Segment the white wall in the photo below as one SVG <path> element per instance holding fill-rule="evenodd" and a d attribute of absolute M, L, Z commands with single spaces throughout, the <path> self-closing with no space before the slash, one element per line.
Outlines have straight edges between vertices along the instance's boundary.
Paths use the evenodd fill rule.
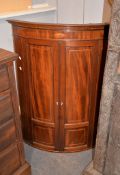
<path fill-rule="evenodd" d="M 11 27 L 6 21 L 2 20 L 1 22 L 0 20 L 0 48 L 6 49 L 12 51 L 13 51 L 13 47 L 12 36 Z"/>
<path fill-rule="evenodd" d="M 83 23 L 83 1 L 85 0 L 58 0 L 58 23 L 77 23 L 75 24 Z"/>
<path fill-rule="evenodd" d="M 32 0 L 32 3 L 35 4 L 44 3 L 48 1 L 46 0 Z"/>
<path fill-rule="evenodd" d="M 84 11 L 84 23 L 101 23 L 102 21 L 103 14 L 104 0 L 85 0 Z"/>
<path fill-rule="evenodd" d="M 6 20 L 0 20 L 0 48 L 2 48 L 6 49 L 10 51 L 11 51 L 15 50 L 13 49 L 13 45 L 12 32 L 11 25 L 6 22 Z M 28 15 L 17 17 L 12 18 L 12 19 L 16 19 L 21 20 L 34 22 L 51 23 L 56 23 L 56 12 L 54 11 L 50 11 L 52 12 L 45 12 L 32 15 Z"/>
<path fill-rule="evenodd" d="M 76 23 L 80 24 L 85 23 L 100 23 L 102 22 L 103 10 L 104 4 L 104 0 L 58 0 L 58 23 L 72 23 L 76 24 Z"/>
<path fill-rule="evenodd" d="M 58 0 L 32 0 L 33 5 L 34 4 L 47 3 L 52 5 L 56 5 L 57 1 Z"/>

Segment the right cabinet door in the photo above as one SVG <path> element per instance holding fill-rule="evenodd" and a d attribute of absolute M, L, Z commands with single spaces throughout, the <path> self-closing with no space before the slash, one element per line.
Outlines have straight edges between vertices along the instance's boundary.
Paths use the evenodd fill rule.
<path fill-rule="evenodd" d="M 60 132 L 61 146 L 61 150 L 64 149 L 64 151 L 78 151 L 83 150 L 92 146 L 93 134 L 95 119 L 96 100 L 97 96 L 98 86 L 99 71 L 100 69 L 101 57 L 99 53 L 98 45 L 97 41 L 90 42 L 88 41 L 68 41 L 61 44 L 61 56 L 60 63 L 61 61 L 60 74 L 60 88 L 61 86 L 60 93 L 61 106 L 60 111 Z"/>

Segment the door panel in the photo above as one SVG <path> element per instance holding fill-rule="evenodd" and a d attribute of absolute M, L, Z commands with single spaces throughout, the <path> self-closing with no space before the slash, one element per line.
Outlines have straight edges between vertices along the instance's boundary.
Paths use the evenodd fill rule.
<path fill-rule="evenodd" d="M 31 72 L 31 86 L 33 91 L 31 93 L 32 96 L 31 96 L 33 104 L 34 114 L 33 118 L 38 119 L 41 121 L 49 122 L 53 122 L 55 121 L 53 112 L 53 108 L 54 86 L 53 82 L 54 82 L 53 72 L 54 60 L 52 54 L 53 56 L 53 48 L 50 47 L 52 46 L 31 45 L 33 44 L 29 45 L 30 56 Z"/>
<path fill-rule="evenodd" d="M 57 93 L 58 86 L 56 86 L 56 80 L 58 83 L 58 70 L 57 66 L 58 58 L 57 53 L 58 55 L 58 47 L 56 43 L 56 42 L 43 41 L 37 40 L 30 40 L 29 38 L 28 45 L 28 61 L 30 76 L 29 82 L 30 88 L 30 96 L 32 109 L 33 113 L 32 120 L 33 124 L 32 125 L 33 136 L 34 144 L 42 144 L 46 144 L 46 149 L 48 149 L 47 147 L 51 146 L 51 149 L 58 149 L 55 146 L 56 140 L 58 137 L 57 135 L 55 140 L 55 136 L 57 133 L 59 128 L 56 127 L 58 120 L 57 112 L 55 111 L 58 110 L 55 105 L 56 100 L 58 97 L 58 91 Z"/>
<path fill-rule="evenodd" d="M 63 106 L 61 106 L 61 124 L 60 122 L 61 130 L 61 136 L 59 137 L 64 138 L 64 139 L 62 147 L 64 147 L 65 151 L 72 151 L 86 149 L 90 145 L 89 141 L 90 133 L 93 132 L 93 128 L 92 128 L 94 120 L 95 115 L 94 110 L 96 103 L 95 97 L 96 91 L 97 78 L 97 74 L 95 74 L 95 70 L 99 71 L 99 63 L 98 65 L 99 53 L 97 57 L 97 49 L 96 42 L 92 42 L 68 41 L 61 45 L 62 54 L 61 59 L 61 78 L 60 85 L 61 87 L 60 98 L 63 103 Z"/>
<path fill-rule="evenodd" d="M 87 132 L 87 127 L 83 127 L 75 129 L 70 129 L 66 130 L 66 136 L 65 143 L 66 147 L 70 147 L 79 146 L 77 145 L 81 146 L 82 144 L 82 146 L 87 144 L 87 134 L 88 130 Z"/>
<path fill-rule="evenodd" d="M 66 105 L 65 103 L 66 109 L 66 114 L 65 112 L 66 119 L 66 123 L 70 123 L 83 122 L 88 121 L 88 117 L 89 101 L 89 96 L 90 80 L 89 82 L 91 75 L 91 66 L 90 62 L 91 56 L 91 48 L 84 48 L 78 47 L 80 48 L 75 48 L 71 47 L 73 48 L 67 48 L 66 51 Z"/>
<path fill-rule="evenodd" d="M 45 144 L 51 146 L 54 144 L 55 137 L 53 136 L 55 136 L 54 132 L 55 134 L 54 128 L 50 127 L 52 128 L 48 127 L 50 128 L 42 126 L 38 125 L 39 126 L 35 125 L 34 130 L 34 137 L 33 135 L 34 139 L 34 142 L 39 142 L 37 143 Z"/>

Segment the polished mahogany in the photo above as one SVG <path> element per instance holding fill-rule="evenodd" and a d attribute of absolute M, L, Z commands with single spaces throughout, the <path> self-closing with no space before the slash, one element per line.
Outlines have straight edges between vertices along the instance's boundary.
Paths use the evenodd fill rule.
<path fill-rule="evenodd" d="M 30 144 L 38 148 L 51 151 L 72 152 L 79 151 L 91 148 L 94 144 L 98 114 L 100 88 L 101 90 L 100 81 L 101 83 L 104 67 L 105 55 L 107 48 L 107 38 L 109 26 L 104 24 L 88 25 L 73 25 L 51 24 L 45 24 L 25 22 L 21 21 L 9 20 L 12 25 L 13 29 L 14 44 L 15 50 L 20 56 L 17 65 L 19 85 L 19 90 L 22 118 L 22 124 L 24 139 Z"/>
<path fill-rule="evenodd" d="M 1 49 L 0 50 L 0 175 L 30 175 L 31 173 L 30 167 L 26 161 L 25 160 L 24 153 L 22 136 L 21 129 L 20 115 L 19 104 L 17 89 L 16 82 L 15 63 L 18 56 L 17 54 Z"/>

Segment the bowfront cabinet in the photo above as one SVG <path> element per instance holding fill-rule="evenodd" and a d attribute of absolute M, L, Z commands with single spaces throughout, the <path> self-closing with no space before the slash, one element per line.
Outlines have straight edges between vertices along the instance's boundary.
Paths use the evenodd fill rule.
<path fill-rule="evenodd" d="M 108 26 L 106 25 L 66 25 L 42 24 L 18 21 L 13 21 L 8 21 L 12 24 L 15 50 L 20 55 L 17 64 L 20 101 L 22 117 L 22 124 L 24 139 L 30 144 L 38 148 L 51 151 L 71 152 L 84 150 L 91 148 L 94 144 L 94 139 L 96 128 L 97 114 L 96 112 L 99 106 L 100 82 L 102 76 L 101 69 L 103 72 L 107 42 Z"/>

